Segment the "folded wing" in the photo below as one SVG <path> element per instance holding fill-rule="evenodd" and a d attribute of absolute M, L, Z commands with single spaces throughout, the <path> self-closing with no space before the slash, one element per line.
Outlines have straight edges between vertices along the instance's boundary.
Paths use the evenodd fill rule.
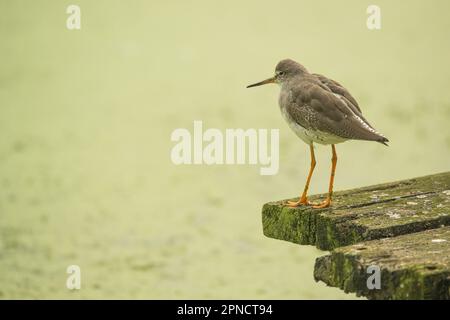
<path fill-rule="evenodd" d="M 290 113 L 299 124 L 306 128 L 332 134 L 342 138 L 351 139 L 375 141 L 385 144 L 389 140 L 374 129 L 363 116 L 354 98 L 343 87 L 327 78 L 325 84 L 323 80 L 318 83 L 310 82 L 306 86 L 299 88 L 294 88 L 297 92 L 292 95 L 296 99 L 289 104 L 288 108 Z"/>

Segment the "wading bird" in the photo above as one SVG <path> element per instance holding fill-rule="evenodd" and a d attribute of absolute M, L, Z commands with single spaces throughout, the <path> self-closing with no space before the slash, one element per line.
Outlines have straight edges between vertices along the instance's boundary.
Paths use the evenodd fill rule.
<path fill-rule="evenodd" d="M 304 66 L 290 59 L 285 59 L 278 63 L 273 77 L 257 83 L 247 86 L 247 88 L 258 86 L 270 83 L 278 83 L 281 87 L 279 99 L 279 105 L 283 116 L 289 126 L 299 138 L 309 145 L 311 158 L 311 165 L 304 189 L 298 201 L 288 201 L 287 206 L 296 207 L 302 205 L 310 205 L 314 208 L 325 208 L 330 206 L 332 199 L 333 187 L 337 158 L 335 144 L 353 139 L 360 140 L 375 141 L 387 145 L 388 139 L 374 129 L 364 117 L 357 102 L 341 84 L 322 75 L 308 72 Z M 317 204 L 309 203 L 307 195 L 310 182 L 316 164 L 313 143 L 317 143 L 325 145 L 331 145 L 332 151 L 332 163 L 328 194 L 323 202 Z"/>

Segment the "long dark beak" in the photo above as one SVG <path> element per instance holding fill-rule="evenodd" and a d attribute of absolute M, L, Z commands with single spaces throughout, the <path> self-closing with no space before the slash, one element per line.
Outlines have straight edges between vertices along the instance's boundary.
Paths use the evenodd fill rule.
<path fill-rule="evenodd" d="M 247 86 L 247 88 L 255 87 L 256 86 L 260 86 L 265 84 L 274 83 L 276 82 L 276 78 L 274 77 L 267 79 L 263 81 L 253 84 Z"/>

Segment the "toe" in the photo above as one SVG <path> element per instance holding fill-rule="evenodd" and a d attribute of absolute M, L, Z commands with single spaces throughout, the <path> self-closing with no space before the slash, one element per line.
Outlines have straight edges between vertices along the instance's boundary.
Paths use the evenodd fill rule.
<path fill-rule="evenodd" d="M 298 202 L 290 201 L 288 201 L 287 204 L 288 207 L 298 207 L 300 204 L 299 200 Z"/>
<path fill-rule="evenodd" d="M 313 205 L 312 208 L 318 209 L 325 208 L 329 207 L 331 205 L 331 201 L 330 199 L 326 199 L 326 200 L 319 204 Z"/>

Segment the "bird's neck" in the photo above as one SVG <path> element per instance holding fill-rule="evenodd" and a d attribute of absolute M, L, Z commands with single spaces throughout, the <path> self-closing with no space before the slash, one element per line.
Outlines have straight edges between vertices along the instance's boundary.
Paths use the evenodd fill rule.
<path fill-rule="evenodd" d="M 305 77 L 305 75 L 303 74 L 298 74 L 300 75 L 296 75 L 286 81 L 284 81 L 281 85 L 281 90 L 287 90 L 293 86 L 294 84 L 298 83 L 304 79 Z"/>

